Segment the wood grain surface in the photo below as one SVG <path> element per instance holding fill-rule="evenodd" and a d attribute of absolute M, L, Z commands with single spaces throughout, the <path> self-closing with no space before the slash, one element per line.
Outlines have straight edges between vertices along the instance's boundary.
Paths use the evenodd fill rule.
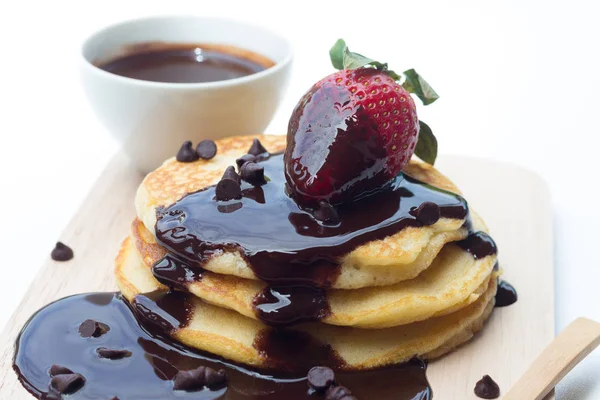
<path fill-rule="evenodd" d="M 503 395 L 507 392 L 554 337 L 554 286 L 553 231 L 551 201 L 549 191 L 544 181 L 533 173 L 512 165 L 474 158 L 460 157 L 445 157 L 435 165 L 456 183 L 472 206 L 486 222 L 499 249 L 499 262 L 504 271 L 503 278 L 515 286 L 519 296 L 518 302 L 511 306 L 495 310 L 483 331 L 470 343 L 440 360 L 431 363 L 427 373 L 434 392 L 434 399 L 478 399 L 473 393 L 474 384 L 486 373 L 498 383 Z M 547 400 L 555 398 L 551 394 Z"/>
<path fill-rule="evenodd" d="M 449 355 L 431 363 L 427 372 L 436 400 L 461 399 L 478 399 L 473 393 L 474 384 L 485 374 L 492 375 L 505 394 L 554 336 L 553 242 L 551 205 L 548 191 L 543 181 L 532 173 L 514 166 L 473 158 L 443 157 L 437 166 L 462 189 L 466 198 L 486 221 L 500 249 L 499 257 L 505 278 L 518 289 L 519 301 L 510 307 L 496 309 L 484 330 L 469 343 Z M 120 242 L 127 234 L 129 225 L 134 215 L 133 197 L 142 177 L 132 169 L 123 155 L 119 154 L 110 163 L 75 216 L 59 239 L 73 247 L 76 258 L 66 263 L 54 262 L 48 258 L 0 336 L 0 399 L 27 399 L 31 397 L 19 384 L 12 369 L 12 362 L 14 342 L 21 328 L 35 311 L 52 301 L 71 294 L 94 291 L 114 291 L 113 261 Z"/>

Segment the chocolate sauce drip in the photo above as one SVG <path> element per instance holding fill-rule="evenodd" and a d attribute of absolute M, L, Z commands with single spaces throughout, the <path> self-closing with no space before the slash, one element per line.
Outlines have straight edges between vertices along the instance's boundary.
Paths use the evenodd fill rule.
<path fill-rule="evenodd" d="M 413 208 L 421 206 L 425 201 L 439 205 L 441 217 L 461 219 L 467 216 L 468 209 L 466 201 L 460 196 L 431 186 L 405 175 L 400 175 L 385 188 L 353 202 L 342 204 L 337 209 L 340 223 L 332 226 L 321 223 L 311 215 L 312 210 L 304 210 L 286 194 L 286 182 L 283 171 L 283 155 L 274 155 L 260 163 L 269 182 L 260 187 L 262 196 L 258 196 L 248 183 L 242 183 L 243 198 L 237 202 L 241 206 L 232 212 L 224 213 L 218 210 L 228 203 L 215 201 L 215 186 L 188 195 L 169 207 L 157 212 L 156 236 L 160 244 L 176 255 L 200 266 L 213 256 L 228 250 L 239 251 L 259 278 L 273 285 L 306 285 L 328 287 L 339 274 L 339 258 L 363 243 L 384 238 L 410 226 L 417 227 L 424 226 L 410 212 Z"/>
<path fill-rule="evenodd" d="M 280 287 L 267 287 L 256 295 L 253 301 L 253 307 L 257 317 L 267 325 L 278 326 L 286 326 L 298 323 L 318 320 L 330 314 L 330 310 L 325 291 L 319 288 L 307 286 L 284 286 Z M 186 291 L 189 283 L 198 282 L 202 277 L 203 270 L 198 267 L 193 267 L 171 255 L 167 255 L 152 267 L 153 276 L 163 284 L 171 288 Z"/>
<path fill-rule="evenodd" d="M 176 292 L 160 296 L 155 293 L 144 297 L 146 302 L 138 295 L 134 312 L 120 294 L 108 293 L 86 294 L 69 297 L 50 304 L 36 313 L 23 329 L 17 340 L 13 367 L 24 387 L 38 399 L 46 398 L 50 380 L 49 369 L 56 364 L 85 376 L 85 385 L 76 393 L 69 395 L 69 399 L 118 399 L 139 400 L 153 398 L 167 399 L 274 400 L 308 400 L 316 398 L 309 395 L 305 371 L 268 373 L 249 369 L 199 351 L 193 350 L 168 338 L 162 330 L 161 325 L 151 324 L 144 318 L 138 321 L 140 304 L 145 303 L 144 308 L 161 315 L 162 320 L 177 321 L 179 316 L 166 316 L 165 304 L 181 303 Z M 349 388 L 358 399 L 431 400 L 431 391 L 425 375 L 426 364 L 421 361 L 415 360 L 408 363 L 383 369 L 360 372 L 336 372 L 336 381 Z M 302 367 L 315 366 L 306 363 L 310 358 L 301 353 L 307 349 L 313 354 L 311 338 L 290 335 L 284 338 L 278 334 L 266 333 L 258 343 L 263 352 L 269 353 L 269 359 L 285 358 L 295 361 L 290 355 L 300 357 Z M 203 366 L 217 371 L 224 369 L 227 376 L 227 386 L 216 390 L 205 389 L 195 392 L 173 391 L 173 380 L 178 372 L 191 370 Z M 77 331 L 78 325 L 87 318 L 105 322 L 112 329 L 100 338 L 82 338 Z M 128 358 L 107 363 L 99 359 L 95 352 L 98 346 L 129 349 L 132 354 Z M 313 360 L 333 363 L 339 366 L 340 361 L 326 348 Z M 161 312 L 149 304 L 151 297 L 161 301 Z M 286 340 L 297 340 L 293 353 L 283 354 L 293 343 Z M 266 343 L 273 338 L 274 344 Z"/>
<path fill-rule="evenodd" d="M 296 371 L 306 373 L 313 367 L 319 365 L 324 365 L 337 370 L 346 364 L 335 351 L 330 346 L 319 341 L 306 332 L 288 329 L 280 329 L 266 328 L 256 336 L 253 345 L 266 360 L 270 370 L 287 371 Z"/>
<path fill-rule="evenodd" d="M 512 285 L 505 281 L 499 280 L 498 284 L 497 291 L 495 298 L 495 307 L 503 307 L 511 305 L 517 301 L 518 297 L 516 290 Z"/>
<path fill-rule="evenodd" d="M 187 284 L 199 281 L 202 277 L 202 269 L 190 267 L 187 263 L 168 253 L 165 257 L 155 264 L 152 268 L 153 275 L 158 281 L 171 288 L 177 288 L 185 291 Z"/>
<path fill-rule="evenodd" d="M 284 326 L 291 325 L 303 322 L 319 320 L 329 315 L 331 312 L 328 302 L 326 293 L 323 289 L 309 286 L 284 286 L 280 287 L 267 287 L 257 294 L 253 300 L 253 305 L 256 316 L 267 325 L 276 326 Z"/>
<path fill-rule="evenodd" d="M 497 254 L 497 247 L 494 241 L 487 233 L 481 231 L 477 231 L 479 232 L 470 233 L 466 239 L 455 243 L 465 250 L 472 254 L 475 259 L 481 259 L 487 256 Z"/>
<path fill-rule="evenodd" d="M 146 325 L 155 325 L 161 330 L 168 333 L 187 326 L 193 308 L 189 300 L 189 294 L 175 291 L 167 292 L 158 290 L 150 293 L 137 295 L 134 299 L 132 306 L 137 318 Z"/>

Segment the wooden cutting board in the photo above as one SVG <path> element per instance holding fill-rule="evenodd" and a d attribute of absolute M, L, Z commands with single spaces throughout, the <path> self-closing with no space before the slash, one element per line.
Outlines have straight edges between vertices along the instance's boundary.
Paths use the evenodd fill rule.
<path fill-rule="evenodd" d="M 473 393 L 474 384 L 485 374 L 491 375 L 505 393 L 520 376 L 537 355 L 554 337 L 553 229 L 549 192 L 544 182 L 536 175 L 514 166 L 473 158 L 443 157 L 437 166 L 459 186 L 470 203 L 486 221 L 500 249 L 499 259 L 506 279 L 518 289 L 519 301 L 510 307 L 496 309 L 484 330 L 469 343 L 447 356 L 430 364 L 427 372 L 436 400 L 464 399 L 477 399 Z M 123 155 L 119 153 L 108 165 L 79 210 L 60 238 L 74 249 L 76 258 L 66 263 L 58 263 L 48 259 L 32 283 L 27 294 L 11 318 L 0 336 L 0 399 L 27 399 L 31 397 L 19 384 L 12 369 L 13 343 L 21 328 L 34 312 L 49 302 L 75 293 L 116 290 L 113 275 L 113 260 L 134 216 L 133 198 L 142 176 L 133 170 Z"/>

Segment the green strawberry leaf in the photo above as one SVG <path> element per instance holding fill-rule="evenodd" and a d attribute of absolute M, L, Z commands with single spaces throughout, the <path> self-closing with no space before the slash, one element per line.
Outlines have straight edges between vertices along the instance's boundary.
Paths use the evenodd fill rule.
<path fill-rule="evenodd" d="M 334 45 L 331 48 L 329 52 L 331 61 L 334 68 L 340 70 L 344 69 L 343 63 L 344 53 L 345 49 L 347 49 L 346 42 L 342 39 L 338 39 Z"/>
<path fill-rule="evenodd" d="M 357 53 L 350 52 L 344 40 L 343 39 L 339 39 L 329 51 L 332 64 L 335 68 L 340 70 L 345 69 L 355 69 L 369 65 L 375 61 Z"/>
<path fill-rule="evenodd" d="M 419 121 L 420 127 L 419 135 L 417 143 L 415 149 L 414 154 L 424 161 L 432 165 L 434 165 L 436 158 L 437 158 L 438 146 L 437 140 L 434 135 L 431 129 L 427 124 L 422 121 Z"/>
<path fill-rule="evenodd" d="M 368 65 L 372 65 L 375 61 L 360 54 L 351 52 L 349 50 L 347 46 L 344 52 L 343 63 L 344 69 L 348 69 L 347 70 L 360 68 Z"/>
<path fill-rule="evenodd" d="M 410 69 L 403 72 L 406 78 L 402 85 L 408 92 L 416 95 L 422 101 L 424 105 L 428 105 L 432 103 L 440 97 L 427 82 L 413 69 Z"/>

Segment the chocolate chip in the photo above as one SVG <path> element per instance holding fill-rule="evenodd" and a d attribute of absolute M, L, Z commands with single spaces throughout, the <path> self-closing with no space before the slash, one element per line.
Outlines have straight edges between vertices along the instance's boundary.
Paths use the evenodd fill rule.
<path fill-rule="evenodd" d="M 335 378 L 334 371 L 327 367 L 318 366 L 313 368 L 307 373 L 307 378 L 309 386 L 319 393 L 323 393 L 330 387 L 335 384 Z"/>
<path fill-rule="evenodd" d="M 73 250 L 62 242 L 57 242 L 54 249 L 52 250 L 51 254 L 51 258 L 56 261 L 67 261 L 72 259 L 74 255 Z"/>
<path fill-rule="evenodd" d="M 231 179 L 235 180 L 238 184 L 241 184 L 241 178 L 235 170 L 234 166 L 229 166 L 225 171 L 222 177 L 222 179 Z"/>
<path fill-rule="evenodd" d="M 118 360 L 129 357 L 133 354 L 130 351 L 122 349 L 109 349 L 105 347 L 100 347 L 95 350 L 99 357 L 108 359 L 113 360 Z"/>
<path fill-rule="evenodd" d="M 218 201 L 224 201 L 241 198 L 241 178 L 236 172 L 234 166 L 229 166 L 225 171 L 221 179 L 218 183 L 215 190 L 216 197 Z"/>
<path fill-rule="evenodd" d="M 73 374 L 73 371 L 65 367 L 58 365 L 55 364 L 50 367 L 49 371 L 49 375 L 52 377 L 59 375 L 72 374 Z"/>
<path fill-rule="evenodd" d="M 335 386 L 329 388 L 326 396 L 325 400 L 357 400 L 357 398 L 351 394 L 351 391 L 347 388 L 343 386 Z"/>
<path fill-rule="evenodd" d="M 245 181 L 251 184 L 256 186 L 266 184 L 266 181 L 264 175 L 264 168 L 258 164 L 254 162 L 247 162 L 242 165 L 240 172 L 241 178 Z"/>
<path fill-rule="evenodd" d="M 319 208 L 314 211 L 314 217 L 319 221 L 320 221 L 326 225 L 336 225 L 340 223 L 339 215 L 334 207 L 327 202 L 323 200 L 319 202 Z"/>
<path fill-rule="evenodd" d="M 252 155 L 257 156 L 264 153 L 267 153 L 267 151 L 258 139 L 254 139 L 252 144 L 249 150 L 248 149 L 248 153 Z"/>
<path fill-rule="evenodd" d="M 498 385 L 493 380 L 489 375 L 484 375 L 481 380 L 476 383 L 474 390 L 475 395 L 481 398 L 486 399 L 497 399 L 500 395 L 500 390 Z"/>
<path fill-rule="evenodd" d="M 241 157 L 235 160 L 239 171 L 242 167 L 246 162 L 252 162 L 256 160 L 258 158 L 257 157 L 251 154 L 246 154 Z"/>
<path fill-rule="evenodd" d="M 82 337 L 87 338 L 93 337 L 97 338 L 103 335 L 109 331 L 110 327 L 103 323 L 93 320 L 89 319 L 81 323 L 79 327 L 79 332 Z"/>
<path fill-rule="evenodd" d="M 424 225 L 427 226 L 435 224 L 440 218 L 440 209 L 438 205 L 432 202 L 424 202 L 418 207 L 414 207 L 408 212 L 413 216 L 420 222 Z"/>
<path fill-rule="evenodd" d="M 215 142 L 211 140 L 203 140 L 196 146 L 196 151 L 199 157 L 205 160 L 212 159 L 216 155 L 217 151 L 217 146 Z"/>
<path fill-rule="evenodd" d="M 223 387 L 226 383 L 227 379 L 225 371 L 221 370 L 217 371 L 209 367 L 201 366 L 195 369 L 187 371 L 179 371 L 173 379 L 174 383 L 174 390 L 194 391 L 207 387 L 210 389 L 215 389 Z"/>
<path fill-rule="evenodd" d="M 240 184 L 234 179 L 221 179 L 217 184 L 215 190 L 216 200 L 221 201 L 226 201 L 234 199 L 241 199 L 241 189 Z"/>
<path fill-rule="evenodd" d="M 50 386 L 51 388 L 60 394 L 71 394 L 77 392 L 85 383 L 85 378 L 80 374 L 74 373 L 69 374 L 63 374 L 55 376 L 51 379 Z"/>
<path fill-rule="evenodd" d="M 193 149 L 191 141 L 185 141 L 178 152 L 176 158 L 177 161 L 186 163 L 195 161 L 199 159 L 199 156 L 195 149 Z"/>

